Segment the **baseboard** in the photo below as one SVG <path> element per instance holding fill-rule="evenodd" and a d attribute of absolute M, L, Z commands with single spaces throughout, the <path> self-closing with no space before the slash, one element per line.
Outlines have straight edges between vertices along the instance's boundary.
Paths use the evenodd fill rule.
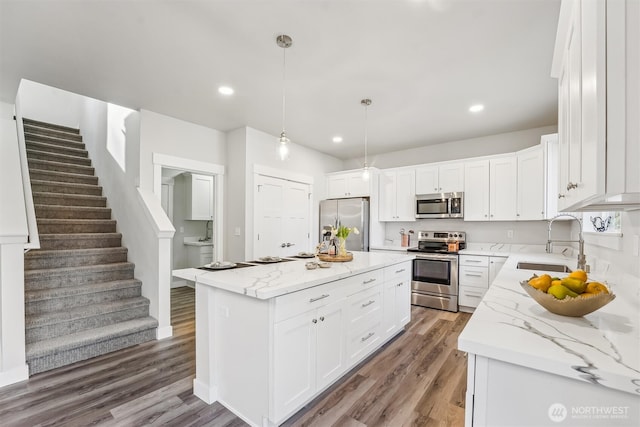
<path fill-rule="evenodd" d="M 23 381 L 29 380 L 29 375 L 28 364 L 23 365 L 8 371 L 4 371 L 0 372 L 0 388 L 9 385 Z"/>
<path fill-rule="evenodd" d="M 214 387 L 210 387 L 205 384 L 196 378 L 193 381 L 193 394 L 197 397 L 202 400 L 209 405 L 217 401 L 217 389 Z"/>
<path fill-rule="evenodd" d="M 156 339 L 159 340 L 171 337 L 173 336 L 173 330 L 172 326 L 166 326 L 164 327 L 158 327 L 156 333 Z"/>
<path fill-rule="evenodd" d="M 171 284 L 171 288 L 177 288 L 181 287 L 188 286 L 188 284 L 186 280 L 185 280 L 179 279 L 181 280 L 173 280 Z"/>

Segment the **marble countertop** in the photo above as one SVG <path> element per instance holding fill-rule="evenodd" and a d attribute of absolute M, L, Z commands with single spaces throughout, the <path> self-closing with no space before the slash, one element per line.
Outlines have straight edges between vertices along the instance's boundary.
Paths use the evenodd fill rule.
<path fill-rule="evenodd" d="M 184 245 L 191 246 L 213 246 L 213 241 L 211 240 L 207 241 L 186 241 L 185 240 Z"/>
<path fill-rule="evenodd" d="M 418 247 L 414 245 L 413 245 L 409 247 L 403 247 L 399 245 L 393 244 L 385 244 L 381 245 L 372 245 L 369 250 L 381 250 L 392 251 L 405 252 L 409 249 L 414 249 Z"/>
<path fill-rule="evenodd" d="M 306 259 L 262 265 L 251 267 L 214 271 L 201 270 L 196 268 L 181 269 L 172 271 L 174 276 L 199 283 L 261 299 L 268 299 L 351 276 L 357 274 L 412 260 L 414 256 L 401 253 L 395 254 L 368 252 L 354 252 L 352 261 L 331 263 L 331 267 L 306 270 L 305 263 L 311 260 Z"/>
<path fill-rule="evenodd" d="M 521 287 L 519 282 L 528 279 L 535 271 L 515 269 L 518 261 L 564 263 L 571 268 L 575 258 L 556 254 L 544 254 L 528 253 L 516 254 L 512 253 L 458 338 L 458 346 L 460 350 L 482 356 L 554 374 L 589 382 L 640 396 L 640 288 L 637 281 L 621 283 L 607 283 L 617 298 L 606 306 L 583 317 L 574 318 L 551 314 L 530 297 Z M 595 276 L 591 279 L 607 282 L 607 278 Z"/>

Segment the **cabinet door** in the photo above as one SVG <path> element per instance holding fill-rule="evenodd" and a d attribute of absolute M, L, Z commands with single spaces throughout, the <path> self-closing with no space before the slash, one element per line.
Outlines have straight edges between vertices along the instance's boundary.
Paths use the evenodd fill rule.
<path fill-rule="evenodd" d="M 439 180 L 438 176 L 439 172 L 438 173 L 439 169 L 436 165 L 431 167 L 421 167 L 416 170 L 416 184 L 415 188 L 416 194 L 427 194 L 436 193 L 440 191 Z"/>
<path fill-rule="evenodd" d="M 464 164 L 462 163 L 442 165 L 439 168 L 439 192 L 460 192 L 464 191 Z"/>
<path fill-rule="evenodd" d="M 347 177 L 344 175 L 332 175 L 327 177 L 327 198 L 340 198 L 347 197 Z"/>
<path fill-rule="evenodd" d="M 503 158 L 490 159 L 490 220 L 516 220 L 517 191 L 517 160 L 515 156 L 511 156 Z"/>
<path fill-rule="evenodd" d="M 464 208 L 464 221 L 485 221 L 489 220 L 489 160 L 477 161 L 465 163 L 464 180 L 465 191 Z"/>
<path fill-rule="evenodd" d="M 396 214 L 396 196 L 395 192 L 396 186 L 396 172 L 382 172 L 380 178 L 380 198 L 379 211 L 380 221 L 394 221 Z"/>
<path fill-rule="evenodd" d="M 566 59 L 560 73 L 558 91 L 558 107 L 559 111 L 558 128 L 558 168 L 557 187 L 558 209 L 561 210 L 570 205 L 567 187 L 569 180 L 569 82 L 567 70 L 567 62 Z"/>
<path fill-rule="evenodd" d="M 341 300 L 318 309 L 317 324 L 317 350 L 316 381 L 317 389 L 320 390 L 335 380 L 345 371 L 347 366 L 346 357 L 346 299 Z"/>
<path fill-rule="evenodd" d="M 412 170 L 408 171 L 398 171 L 397 173 L 395 195 L 396 193 L 396 221 L 415 221 L 415 171 Z"/>
<path fill-rule="evenodd" d="M 396 281 L 385 282 L 383 297 L 383 321 L 382 325 L 383 334 L 383 338 L 389 337 L 398 330 L 399 326 L 398 322 L 396 298 Z"/>
<path fill-rule="evenodd" d="M 369 180 L 364 180 L 361 173 L 352 173 L 347 176 L 347 193 L 349 197 L 364 197 L 370 195 L 370 184 L 372 177 L 370 176 Z"/>
<path fill-rule="evenodd" d="M 411 295 L 410 280 L 407 279 L 394 284 L 395 292 L 395 311 L 398 328 L 401 328 L 408 324 L 411 318 Z"/>
<path fill-rule="evenodd" d="M 542 146 L 538 146 L 517 153 L 517 220 L 540 220 L 544 219 L 544 202 L 545 194 L 544 187 L 545 175 L 543 153 Z"/>
<path fill-rule="evenodd" d="M 504 265 L 507 259 L 506 257 L 495 257 L 491 256 L 489 262 L 489 270 L 488 285 L 491 286 L 497 275 Z"/>
<path fill-rule="evenodd" d="M 317 356 L 316 335 L 318 319 L 316 309 L 281 322 L 276 323 L 274 329 L 274 348 L 278 349 L 274 354 L 274 391 L 275 419 L 280 419 L 302 404 L 316 392 L 316 362 Z"/>
<path fill-rule="evenodd" d="M 213 220 L 213 177 L 211 176 L 191 174 L 193 175 L 187 176 L 187 187 L 188 191 L 187 198 L 187 219 L 192 220 Z"/>

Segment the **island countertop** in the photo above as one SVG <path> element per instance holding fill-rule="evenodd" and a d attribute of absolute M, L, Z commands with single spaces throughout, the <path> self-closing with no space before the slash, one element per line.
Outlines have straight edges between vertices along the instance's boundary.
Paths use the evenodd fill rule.
<path fill-rule="evenodd" d="M 577 318 L 561 316 L 548 312 L 528 295 L 518 283 L 529 278 L 536 271 L 516 269 L 518 261 L 564 263 L 573 268 L 573 258 L 568 262 L 568 258 L 556 255 L 527 253 L 511 255 L 487 292 L 459 337 L 458 346 L 460 350 L 509 363 L 554 374 L 589 382 L 640 396 L 640 289 L 636 282 L 622 283 L 608 283 L 616 297 L 611 303 L 590 314 Z M 606 278 L 593 277 L 600 280 L 606 282 Z"/>
<path fill-rule="evenodd" d="M 394 254 L 370 252 L 353 252 L 353 260 L 349 262 L 332 262 L 330 268 L 318 268 L 311 270 L 306 270 L 305 263 L 315 259 L 305 259 L 261 265 L 251 267 L 214 271 L 210 271 L 193 268 L 182 269 L 173 271 L 174 276 L 199 283 L 261 299 L 268 299 L 358 274 L 412 260 L 415 256 L 402 253 Z"/>

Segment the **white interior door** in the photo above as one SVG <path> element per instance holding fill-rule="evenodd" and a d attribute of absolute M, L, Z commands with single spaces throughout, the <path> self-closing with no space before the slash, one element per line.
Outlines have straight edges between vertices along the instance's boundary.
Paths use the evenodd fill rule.
<path fill-rule="evenodd" d="M 310 185 L 261 175 L 257 175 L 256 178 L 254 258 L 266 256 L 289 256 L 302 251 L 309 251 L 310 237 Z"/>

